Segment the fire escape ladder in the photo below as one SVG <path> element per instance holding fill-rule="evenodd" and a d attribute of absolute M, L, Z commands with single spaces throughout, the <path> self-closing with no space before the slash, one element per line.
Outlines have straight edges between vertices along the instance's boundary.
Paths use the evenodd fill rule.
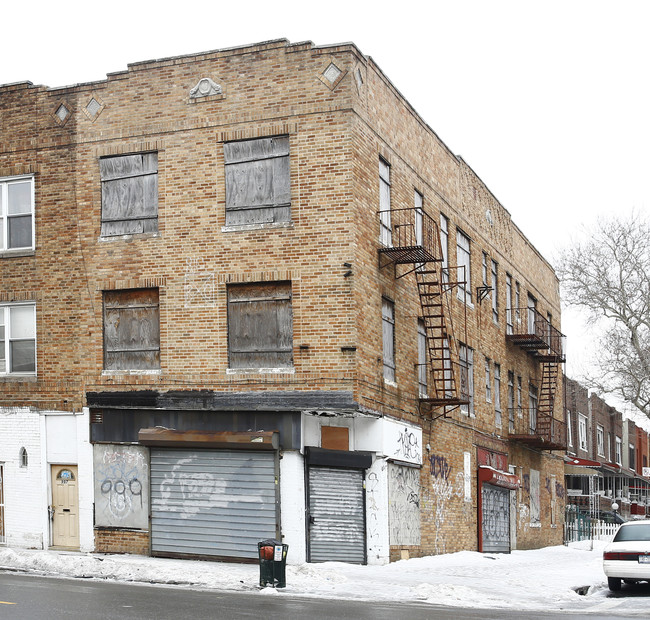
<path fill-rule="evenodd" d="M 420 398 L 421 404 L 434 408 L 442 408 L 442 417 L 461 405 L 470 403 L 461 386 L 467 386 L 467 380 L 463 381 L 451 316 L 450 291 L 461 282 L 451 281 L 449 275 L 442 267 L 442 250 L 437 223 L 420 209 L 391 209 L 392 232 L 390 247 L 379 248 L 380 268 L 393 264 L 396 278 L 402 278 L 414 272 L 418 293 L 427 351 L 428 396 Z M 384 213 L 383 222 L 387 219 Z"/>

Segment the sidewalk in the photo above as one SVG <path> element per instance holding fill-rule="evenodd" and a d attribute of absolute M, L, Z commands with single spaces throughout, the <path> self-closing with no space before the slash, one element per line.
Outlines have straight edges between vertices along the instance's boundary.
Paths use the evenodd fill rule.
<path fill-rule="evenodd" d="M 595 542 L 593 551 L 589 542 L 567 547 L 557 547 L 506 554 L 481 554 L 469 551 L 402 561 L 383 566 L 361 566 L 338 563 L 288 565 L 286 571 L 287 587 L 283 589 L 259 588 L 259 565 L 167 559 L 128 555 L 112 555 L 0 548 L 0 571 L 8 570 L 61 577 L 102 579 L 219 590 L 258 591 L 261 595 L 317 597 L 321 598 L 411 602 L 493 609 L 550 610 L 609 613 L 647 613 L 648 601 L 646 597 L 626 598 L 610 598 L 601 564 L 603 543 Z M 587 595 L 577 594 L 581 588 Z"/>

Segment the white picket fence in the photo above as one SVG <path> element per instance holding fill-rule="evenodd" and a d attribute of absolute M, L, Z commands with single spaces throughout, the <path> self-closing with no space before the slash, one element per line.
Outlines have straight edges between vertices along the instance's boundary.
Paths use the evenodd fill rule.
<path fill-rule="evenodd" d="M 583 540 L 599 540 L 608 542 L 612 540 L 619 526 L 618 524 L 607 523 L 597 520 L 579 519 L 573 519 L 565 522 L 564 527 L 564 543 L 577 542 Z"/>

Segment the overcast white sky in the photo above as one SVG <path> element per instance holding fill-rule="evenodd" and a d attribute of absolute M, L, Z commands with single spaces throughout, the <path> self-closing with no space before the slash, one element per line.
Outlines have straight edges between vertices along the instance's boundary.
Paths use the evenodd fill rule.
<path fill-rule="evenodd" d="M 351 41 L 374 60 L 446 144 L 469 163 L 510 213 L 520 228 L 552 263 L 557 250 L 584 224 L 589 224 L 600 214 L 649 210 L 647 179 L 650 168 L 650 2 L 645 0 L 402 0 L 398 2 L 329 0 L 325 2 L 248 0 L 240 2 L 186 0 L 180 3 L 117 0 L 107 3 L 73 0 L 58 2 L 5 2 L 0 47 L 0 84 L 27 80 L 52 87 L 104 79 L 106 74 L 126 69 L 128 63 L 283 38 L 295 42 L 310 40 L 319 45 Z M 579 321 L 565 311 L 562 328 L 569 337 L 568 374 L 578 375 L 584 359 L 578 355 L 590 338 Z"/>

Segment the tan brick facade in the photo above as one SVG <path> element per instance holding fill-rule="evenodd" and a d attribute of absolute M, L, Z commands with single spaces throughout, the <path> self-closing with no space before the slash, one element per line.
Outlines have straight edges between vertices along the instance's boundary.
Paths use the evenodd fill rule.
<path fill-rule="evenodd" d="M 557 277 L 472 169 L 448 149 L 375 65 L 352 45 L 324 47 L 275 41 L 259 45 L 132 65 L 104 81 L 55 90 L 23 83 L 0 88 L 0 178 L 34 175 L 36 250 L 0 256 L 0 294 L 2 302 L 33 301 L 37 307 L 36 375 L 0 377 L 0 403 L 69 410 L 89 405 L 88 394 L 201 390 L 219 395 L 281 392 L 351 393 L 360 410 L 407 421 L 423 429 L 423 461 L 420 490 L 421 546 L 391 547 L 391 558 L 478 549 L 477 449 L 502 454 L 522 485 L 511 494 L 517 549 L 561 543 L 564 494 L 562 461 L 554 452 L 536 450 L 508 438 L 508 373 L 521 382 L 523 407 L 527 412 L 529 385 L 541 387 L 541 363 L 506 339 L 506 273 L 520 290 L 520 307 L 525 308 L 528 292 L 536 299 L 538 311 L 559 327 L 560 307 Z M 423 210 L 437 223 L 442 213 L 449 221 L 449 264 L 456 265 L 456 230 L 461 230 L 471 240 L 471 307 L 458 301 L 455 289 L 449 294 L 457 339 L 473 349 L 474 416 L 454 410 L 445 418 L 419 408 L 417 320 L 421 312 L 413 273 L 397 280 L 393 267 L 379 269 L 379 157 L 390 165 L 392 209 L 412 208 L 415 189 L 423 196 Z M 231 283 L 290 281 L 293 319 L 293 367 L 290 372 L 231 372 L 228 358 L 227 285 Z M 225 141 L 288 135 L 290 148 L 291 222 L 235 228 L 226 227 Z M 103 290 L 158 288 L 160 320 L 160 371 L 144 372 L 104 372 Z M 156 151 L 158 163 L 158 232 L 101 238 L 102 198 L 99 157 Z M 95 530 L 97 550 L 148 554 L 148 532 Z M 395 304 L 395 385 L 383 381 L 382 297 Z M 498 321 L 493 318 L 491 297 L 477 300 L 477 287 L 482 285 L 482 253 L 498 264 Z M 485 363 L 487 356 L 494 382 L 495 363 L 500 365 L 502 422 L 495 426 L 495 400 L 486 401 Z M 539 522 L 530 523 L 530 471 L 539 472 Z M 189 91 L 206 76 L 221 86 L 222 93 L 192 100 Z M 341 73 L 332 83 L 323 74 L 332 62 Z M 562 381 L 558 380 L 556 416 L 562 418 Z M 70 113 L 64 122 L 54 116 L 62 103 Z M 103 107 L 91 115 L 93 99 Z M 468 475 L 472 492 L 464 493 Z"/>

